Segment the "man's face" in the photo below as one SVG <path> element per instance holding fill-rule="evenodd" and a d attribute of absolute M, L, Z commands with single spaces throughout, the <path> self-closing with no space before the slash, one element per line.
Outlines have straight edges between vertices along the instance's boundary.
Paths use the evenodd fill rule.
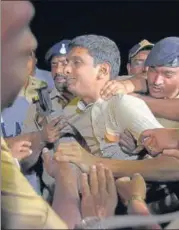
<path fill-rule="evenodd" d="M 55 87 L 56 87 L 58 91 L 63 92 L 65 89 L 66 91 L 66 78 L 64 74 L 64 67 L 65 67 L 67 63 L 66 58 L 66 56 L 54 56 L 51 61 L 51 73 L 55 83 Z"/>
<path fill-rule="evenodd" d="M 179 67 L 175 68 L 167 67 L 149 67 L 149 69 L 147 75 L 149 91 L 151 96 L 155 98 L 173 98 L 177 96 L 179 92 Z"/>
<path fill-rule="evenodd" d="M 94 62 L 92 57 L 89 54 L 87 49 L 78 47 L 73 47 L 67 56 L 67 64 L 64 71 L 67 78 L 67 82 L 68 90 L 74 94 L 81 97 L 82 99 L 90 97 L 93 97 L 93 93 L 95 92 L 95 88 L 99 71 L 100 65 L 98 65 L 94 66 Z"/>
<path fill-rule="evenodd" d="M 144 64 L 150 52 L 150 50 L 143 50 L 145 51 L 140 51 L 137 55 L 132 58 L 131 57 L 131 61 L 132 62 L 128 63 L 127 68 L 129 76 L 130 75 L 134 75 L 147 72 L 148 67 L 144 67 Z"/>
<path fill-rule="evenodd" d="M 29 23 L 32 18 L 34 14 L 34 10 L 32 5 L 26 1 L 3 1 L 1 5 L 2 9 L 2 29 L 1 33 L 2 47 L 1 46 L 2 52 L 2 60 L 1 64 L 2 68 L 2 97 L 1 101 L 2 105 L 2 109 L 6 107 L 14 101 L 20 90 L 23 86 L 25 84 L 26 78 L 28 74 L 27 65 L 29 54 L 32 50 L 36 49 L 37 43 L 35 38 L 31 32 L 29 27 Z"/>
<path fill-rule="evenodd" d="M 34 74 L 37 62 L 37 57 L 36 59 L 35 53 L 36 52 L 32 51 L 29 56 L 28 62 L 27 63 L 28 75 L 29 75 L 33 76 Z"/>

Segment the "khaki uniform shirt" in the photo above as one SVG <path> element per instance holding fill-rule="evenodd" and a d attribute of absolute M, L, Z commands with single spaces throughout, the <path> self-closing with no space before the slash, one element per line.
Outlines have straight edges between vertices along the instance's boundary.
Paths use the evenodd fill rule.
<path fill-rule="evenodd" d="M 9 150 L 4 140 L 1 137 L 1 172 L 2 176 L 1 185 L 1 201 L 2 223 L 2 228 L 19 229 L 67 229 L 66 225 L 40 196 L 38 196 L 26 179 L 22 174 L 19 169 L 15 163 Z"/>
<path fill-rule="evenodd" d="M 93 105 L 92 112 L 92 124 L 94 133 L 101 146 L 101 149 L 105 150 L 107 143 L 111 142 L 112 143 L 119 142 L 120 135 L 126 128 L 132 134 L 137 141 L 143 131 L 147 129 L 158 128 L 162 128 L 162 126 L 156 119 L 144 101 L 133 96 L 127 95 L 118 94 L 107 101 L 100 99 Z M 112 156 L 119 159 L 120 153 L 115 153 L 117 154 Z"/>

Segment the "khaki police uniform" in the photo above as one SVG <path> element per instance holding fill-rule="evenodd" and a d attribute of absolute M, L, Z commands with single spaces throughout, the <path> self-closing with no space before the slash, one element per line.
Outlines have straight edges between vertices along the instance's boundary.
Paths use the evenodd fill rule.
<path fill-rule="evenodd" d="M 12 229 L 25 229 L 27 228 L 32 229 L 67 229 L 67 226 L 51 208 L 34 190 L 29 184 L 26 179 L 22 174 L 17 166 L 14 161 L 12 155 L 5 142 L 1 137 L 1 172 L 2 176 L 1 189 L 2 194 L 1 195 L 1 203 L 2 207 L 1 208 L 3 218 L 3 222 L 7 225 L 3 228 Z"/>

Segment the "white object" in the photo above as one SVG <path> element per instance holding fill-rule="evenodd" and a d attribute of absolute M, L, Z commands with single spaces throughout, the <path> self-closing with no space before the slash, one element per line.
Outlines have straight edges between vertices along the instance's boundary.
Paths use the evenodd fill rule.
<path fill-rule="evenodd" d="M 66 54 L 67 52 L 66 51 L 65 44 L 63 42 L 61 49 L 60 50 L 60 54 Z"/>

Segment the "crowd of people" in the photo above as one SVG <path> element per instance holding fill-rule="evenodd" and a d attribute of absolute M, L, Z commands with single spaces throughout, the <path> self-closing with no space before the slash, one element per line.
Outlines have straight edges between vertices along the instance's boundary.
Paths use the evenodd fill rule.
<path fill-rule="evenodd" d="M 1 119 L 1 164 L 2 180 L 1 195 L 2 229 L 9 229 L 89 229 L 97 226 L 100 229 L 105 229 L 101 221 L 113 216 L 122 215 L 128 215 L 126 220 L 131 228 L 130 216 L 134 215 L 142 218 L 173 213 L 177 214 L 179 207 L 179 37 L 166 37 L 154 44 L 145 39 L 132 47 L 129 51 L 128 60 L 126 67 L 128 75 L 120 75 L 121 56 L 120 49 L 115 42 L 104 36 L 89 34 L 78 36 L 71 40 L 65 39 L 53 45 L 46 53 L 44 60 L 51 67 L 51 72 L 39 69 L 36 54 L 37 42 L 29 27 L 34 14 L 34 9 L 31 3 L 27 1 L 2 1 L 2 55 L 1 70 L 2 74 L 1 101 L 2 108 Z M 179 222 L 176 217 L 174 220 L 146 224 L 138 222 L 138 226 L 148 229 L 178 229 Z"/>

